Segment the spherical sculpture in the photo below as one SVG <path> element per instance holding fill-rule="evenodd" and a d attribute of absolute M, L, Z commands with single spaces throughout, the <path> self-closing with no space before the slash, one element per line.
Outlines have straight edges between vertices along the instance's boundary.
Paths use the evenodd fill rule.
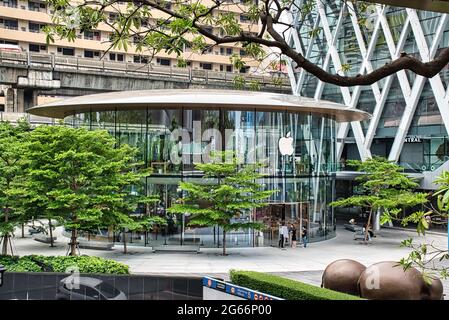
<path fill-rule="evenodd" d="M 422 275 L 417 269 L 412 267 L 404 271 L 403 267 L 396 262 L 391 261 L 387 261 L 374 264 L 365 270 L 360 277 L 359 284 L 360 296 L 367 299 L 382 300 L 413 300 L 430 299 L 431 296 L 435 297 L 439 295 L 438 280 L 431 286 L 426 284 Z"/>
<path fill-rule="evenodd" d="M 433 278 L 431 284 L 426 286 L 426 289 L 423 295 L 422 294 L 422 299 L 427 300 L 442 300 L 443 298 L 443 285 L 440 279 L 436 278 Z"/>
<path fill-rule="evenodd" d="M 348 259 L 340 259 L 342 260 L 337 260 L 328 265 L 324 271 L 322 278 L 322 287 L 333 290 L 346 293 L 355 295 L 359 295 L 357 283 L 360 276 L 366 267 L 360 263 L 356 261 Z"/>

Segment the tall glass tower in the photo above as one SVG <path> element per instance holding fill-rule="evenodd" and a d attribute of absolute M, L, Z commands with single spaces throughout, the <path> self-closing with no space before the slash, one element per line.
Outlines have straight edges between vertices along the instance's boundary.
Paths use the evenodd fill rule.
<path fill-rule="evenodd" d="M 375 155 L 383 156 L 399 163 L 408 171 L 417 173 L 435 171 L 449 159 L 449 142 L 448 138 L 449 126 L 449 68 L 447 67 L 431 79 L 425 78 L 408 71 L 401 71 L 370 86 L 340 87 L 324 83 L 290 62 L 288 67 L 293 93 L 297 95 L 335 101 L 370 113 L 374 116 L 366 121 L 340 124 L 337 137 L 337 159 L 363 159 Z M 317 0 L 311 13 L 306 15 L 300 11 L 292 11 L 289 18 L 295 26 L 290 35 L 290 44 L 312 62 L 333 73 L 353 76 L 367 73 L 397 58 L 404 52 L 425 62 L 433 59 L 441 49 L 449 46 L 449 15 L 442 13 L 402 8 L 378 4 L 370 4 L 363 11 L 359 4 L 337 0 L 323 1 Z M 303 5 L 302 0 L 298 0 L 298 8 Z"/>

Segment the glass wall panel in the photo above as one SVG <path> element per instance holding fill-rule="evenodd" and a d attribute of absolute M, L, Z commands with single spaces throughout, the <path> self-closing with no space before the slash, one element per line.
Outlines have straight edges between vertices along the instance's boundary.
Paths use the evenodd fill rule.
<path fill-rule="evenodd" d="M 202 178 L 202 173 L 196 169 L 195 164 L 208 162 L 210 151 L 226 149 L 234 151 L 245 164 L 260 162 L 266 165 L 262 170 L 264 177 L 258 181 L 262 189 L 277 190 L 268 200 L 269 205 L 264 208 L 248 211 L 237 219 L 244 221 L 259 221 L 264 223 L 265 229 L 261 232 L 253 230 L 237 230 L 229 233 L 226 242 L 227 247 L 250 246 L 278 246 L 279 228 L 282 223 L 295 226 L 297 238 L 301 242 L 301 231 L 304 226 L 310 241 L 324 240 L 335 235 L 335 224 L 333 211 L 327 204 L 333 200 L 334 188 L 336 122 L 332 119 L 306 114 L 295 114 L 284 112 L 269 112 L 210 109 L 199 110 L 181 109 L 151 110 L 150 109 L 121 111 L 96 111 L 78 114 L 65 118 L 66 124 L 91 129 L 104 129 L 116 137 L 118 144 L 128 144 L 138 148 L 137 159 L 153 169 L 153 174 L 142 184 L 141 191 L 133 187 L 128 191 L 135 194 L 145 194 L 159 197 L 159 203 L 146 207 L 141 205 L 134 214 L 158 215 L 167 219 L 167 226 L 157 227 L 146 234 L 133 234 L 128 238 L 135 244 L 158 246 L 169 245 L 197 245 L 207 247 L 222 247 L 223 230 L 216 226 L 205 227 L 191 224 L 189 214 L 168 214 L 167 209 L 183 195 L 178 182 L 217 183 Z M 429 153 L 436 154 L 436 147 L 431 145 Z"/>
<path fill-rule="evenodd" d="M 182 167 L 182 163 L 177 163 L 177 161 L 173 161 L 175 158 L 173 153 L 177 154 L 179 147 L 179 141 L 175 140 L 172 134 L 176 129 L 182 128 L 182 114 L 181 110 L 172 110 L 148 110 L 146 133 L 146 144 L 147 160 L 148 166 L 152 168 L 155 174 L 172 174 L 179 173 Z"/>

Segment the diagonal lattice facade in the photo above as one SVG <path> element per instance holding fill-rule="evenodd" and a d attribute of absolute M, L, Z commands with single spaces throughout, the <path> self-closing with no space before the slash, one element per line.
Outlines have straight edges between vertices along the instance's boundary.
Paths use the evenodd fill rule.
<path fill-rule="evenodd" d="M 408 169 L 415 171 L 433 170 L 446 161 L 449 154 L 449 143 L 447 137 L 449 130 L 449 69 L 446 68 L 430 80 L 407 71 L 401 71 L 370 86 L 340 87 L 324 83 L 289 62 L 288 68 L 293 94 L 344 103 L 351 108 L 356 108 L 367 111 L 373 115 L 369 121 L 341 124 L 338 130 L 337 141 L 337 159 L 359 158 L 365 159 L 374 155 L 381 155 L 398 162 Z M 310 60 L 331 72 L 349 75 L 363 74 L 399 57 L 403 51 L 427 62 L 437 55 L 440 49 L 449 46 L 449 18 L 447 14 L 371 4 L 364 13 L 365 19 L 360 21 L 360 15 L 356 14 L 357 5 L 350 2 L 316 0 L 313 12 L 303 17 L 300 11 L 292 11 L 289 20 L 296 26 L 289 36 L 290 44 Z"/>

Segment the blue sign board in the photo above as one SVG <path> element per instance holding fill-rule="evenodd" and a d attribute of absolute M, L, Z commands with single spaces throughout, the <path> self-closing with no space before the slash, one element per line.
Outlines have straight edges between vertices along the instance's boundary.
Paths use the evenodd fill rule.
<path fill-rule="evenodd" d="M 217 290 L 248 300 L 283 300 L 283 299 L 267 294 L 243 287 L 235 285 L 219 280 L 209 277 L 203 277 L 202 284 L 206 287 Z"/>

